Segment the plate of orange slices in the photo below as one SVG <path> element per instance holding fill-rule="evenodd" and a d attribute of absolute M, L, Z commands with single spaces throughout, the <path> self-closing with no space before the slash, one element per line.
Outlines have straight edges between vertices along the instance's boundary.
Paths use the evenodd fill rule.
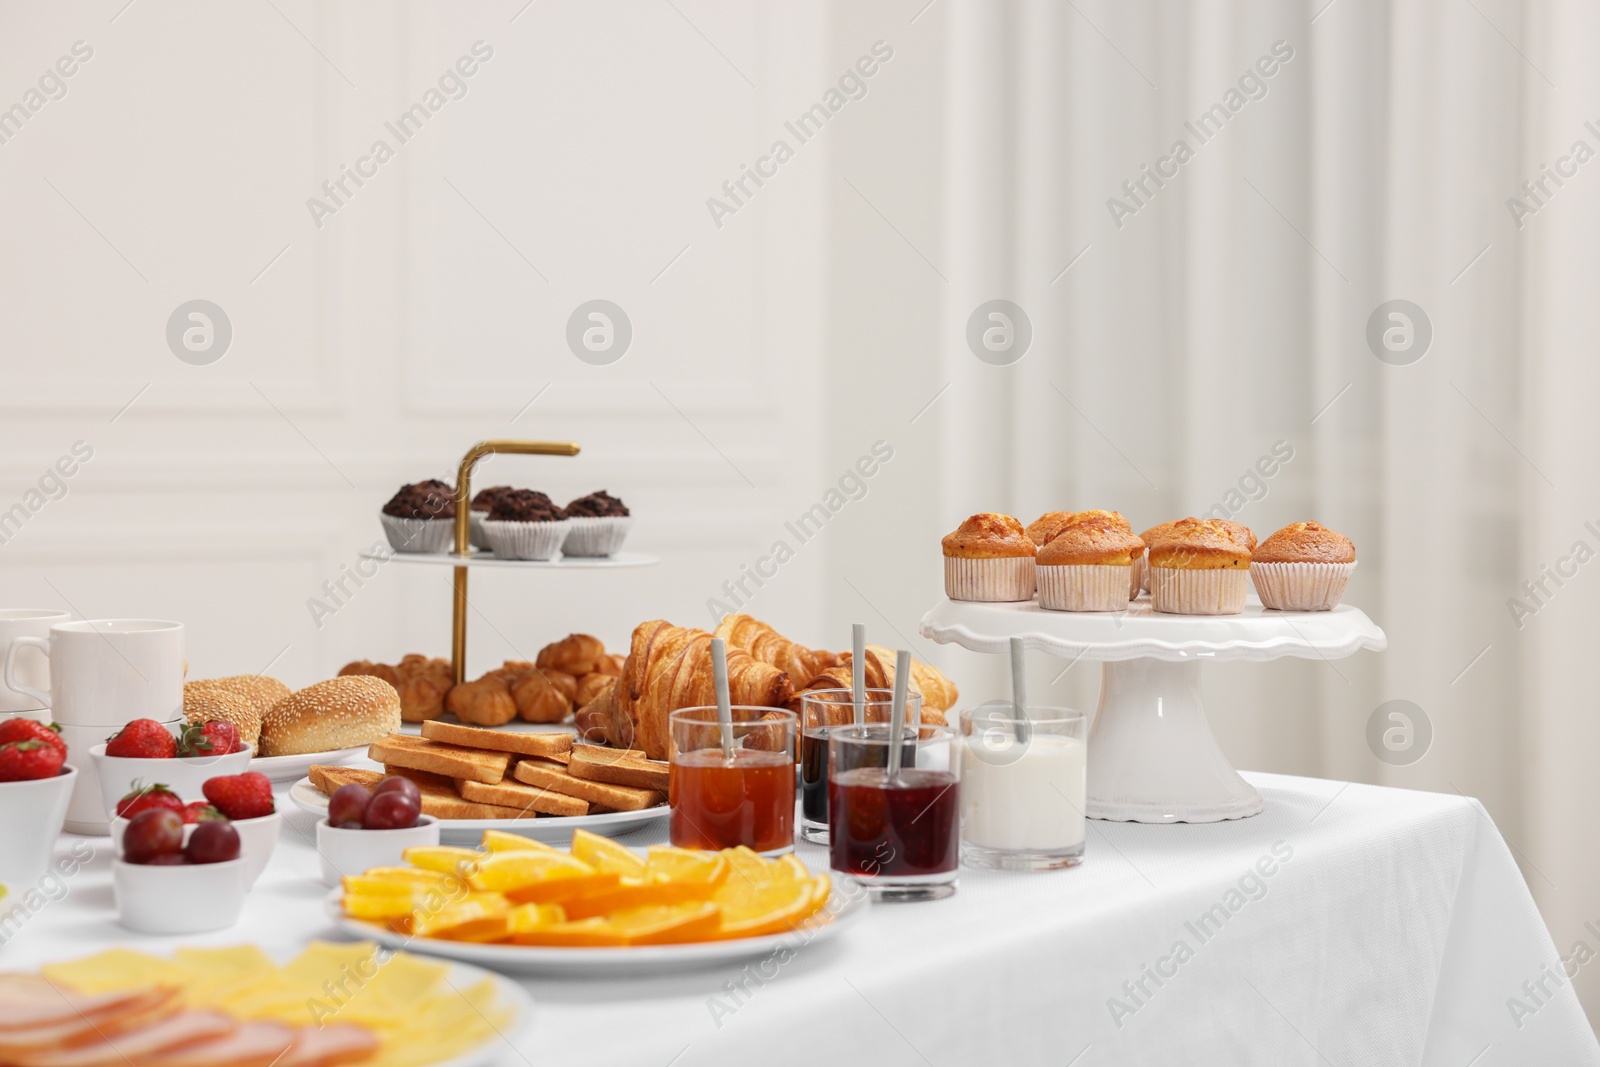
<path fill-rule="evenodd" d="M 809 945 L 830 939 L 865 912 L 866 892 L 836 889 L 827 873 L 812 874 L 793 854 L 770 860 L 746 848 L 709 852 L 654 845 L 643 853 L 579 829 L 567 851 L 512 833 L 488 830 L 478 848 L 431 846 L 406 850 L 404 866 L 374 868 L 349 877 L 326 898 L 329 913 L 345 932 L 391 946 L 511 972 L 603 976 L 659 974 L 771 955 L 782 963 Z"/>

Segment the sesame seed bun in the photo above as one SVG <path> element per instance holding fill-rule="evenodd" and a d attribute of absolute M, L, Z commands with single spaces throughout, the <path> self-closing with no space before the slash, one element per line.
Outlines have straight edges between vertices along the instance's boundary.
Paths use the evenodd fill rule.
<path fill-rule="evenodd" d="M 224 690 L 204 687 L 192 688 L 197 683 L 187 683 L 185 687 L 183 708 L 186 719 L 192 723 L 202 724 L 214 721 L 229 722 L 237 728 L 241 743 L 250 746 L 256 745 L 261 731 L 261 716 L 253 704 L 242 696 Z"/>
<path fill-rule="evenodd" d="M 258 753 L 264 757 L 332 751 L 368 744 L 401 729 L 401 707 L 398 692 L 387 682 L 372 676 L 343 676 L 320 682 L 293 693 L 274 704 L 263 719 Z"/>
<path fill-rule="evenodd" d="M 239 675 L 210 679 L 190 681 L 185 683 L 186 700 L 191 693 L 198 695 L 225 692 L 242 697 L 252 705 L 259 716 L 264 715 L 272 706 L 292 692 L 289 686 L 274 678 L 263 675 Z"/>

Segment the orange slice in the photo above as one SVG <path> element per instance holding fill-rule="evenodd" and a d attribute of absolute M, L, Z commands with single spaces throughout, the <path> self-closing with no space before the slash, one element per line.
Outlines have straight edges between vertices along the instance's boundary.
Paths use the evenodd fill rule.
<path fill-rule="evenodd" d="M 642 907 L 619 912 L 610 917 L 609 922 L 621 935 L 626 943 L 632 945 L 671 944 L 707 940 L 718 932 L 721 921 L 721 910 L 718 905 L 707 901 Z"/>
<path fill-rule="evenodd" d="M 533 903 L 514 907 L 508 915 L 508 935 L 513 938 L 518 934 L 535 930 L 565 921 L 567 917 L 562 907 L 558 905 Z"/>
<path fill-rule="evenodd" d="M 453 875 L 469 876 L 484 856 L 478 851 L 466 848 L 446 846 L 419 846 L 404 850 L 403 855 L 404 860 L 413 866 L 424 870 Z"/>
<path fill-rule="evenodd" d="M 738 938 L 764 935 L 790 929 L 811 911 L 816 890 L 812 880 L 797 881 L 787 877 L 775 878 L 766 877 L 756 882 L 734 876 L 718 888 L 711 899 L 722 907 L 722 920 L 716 936 L 723 938 Z"/>
<path fill-rule="evenodd" d="M 604 918 L 589 918 L 582 920 L 548 924 L 512 934 L 511 942 L 518 945 L 554 947 L 592 947 L 615 946 L 625 943 L 619 931 Z"/>
<path fill-rule="evenodd" d="M 463 899 L 434 910 L 419 909 L 411 915 L 411 932 L 417 936 L 445 938 L 455 940 L 501 940 L 508 936 L 507 919 L 512 909 L 509 900 L 497 893 L 474 893 Z"/>
<path fill-rule="evenodd" d="M 647 851 L 646 870 L 653 881 L 684 883 L 712 887 L 719 885 L 728 878 L 731 868 L 727 853 L 706 852 L 669 846 L 653 846 Z"/>
<path fill-rule="evenodd" d="M 346 894 L 365 895 L 389 895 L 410 897 L 418 890 L 434 889 L 447 892 L 460 887 L 461 881 L 453 875 L 411 867 L 381 867 L 370 869 L 359 875 L 343 876 L 342 886 Z"/>
<path fill-rule="evenodd" d="M 473 889 L 486 892 L 504 892 L 521 888 L 549 879 L 583 877 L 597 873 L 595 869 L 577 858 L 557 851 L 525 850 L 514 850 L 493 853 L 479 861 L 468 879 Z"/>
<path fill-rule="evenodd" d="M 686 903 L 705 900 L 711 891 L 710 887 L 682 882 L 632 882 L 625 880 L 611 889 L 589 893 L 564 900 L 563 904 L 569 919 L 581 919 L 606 915 L 635 908 Z"/>
<path fill-rule="evenodd" d="M 481 848 L 488 852 L 517 851 L 539 851 L 554 852 L 558 851 L 548 844 L 514 833 L 490 829 L 484 832 L 481 841 Z"/>
<path fill-rule="evenodd" d="M 612 840 L 578 828 L 574 831 L 571 846 L 572 855 L 600 871 L 614 873 L 624 878 L 643 879 L 647 873 L 646 862 L 632 850 Z"/>
<path fill-rule="evenodd" d="M 342 904 L 345 914 L 352 918 L 373 921 L 384 921 L 408 917 L 424 903 L 420 895 L 364 894 L 346 892 Z"/>

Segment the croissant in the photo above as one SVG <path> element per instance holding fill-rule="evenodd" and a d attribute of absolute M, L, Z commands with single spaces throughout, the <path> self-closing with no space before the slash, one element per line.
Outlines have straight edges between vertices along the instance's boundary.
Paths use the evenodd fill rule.
<path fill-rule="evenodd" d="M 499 678 L 487 675 L 477 680 L 452 687 L 445 698 L 445 708 L 464 723 L 480 726 L 501 726 L 516 717 L 518 708 L 506 684 Z"/>
<path fill-rule="evenodd" d="M 730 614 L 723 617 L 713 636 L 725 639 L 729 648 L 742 648 L 757 660 L 785 671 L 796 688 L 805 688 L 822 670 L 838 664 L 840 658 L 831 652 L 811 650 L 788 640 L 767 624 L 745 614 Z"/>
<path fill-rule="evenodd" d="M 954 706 L 958 697 L 958 690 L 940 671 L 913 659 L 908 689 L 922 696 L 921 722 L 942 725 L 948 724 L 945 711 Z M 894 684 L 894 653 L 883 646 L 867 645 L 864 672 L 865 687 L 869 689 L 892 689 Z M 828 689 L 850 689 L 853 684 L 852 672 L 853 656 L 848 652 L 840 654 L 841 665 L 823 670 L 788 706 L 798 713 L 801 709 L 800 697 L 804 692 Z"/>
<path fill-rule="evenodd" d="M 640 748 L 651 759 L 668 759 L 669 749 L 668 714 L 682 708 L 715 704 L 715 695 L 710 652 L 711 634 L 703 630 L 678 627 L 659 619 L 640 624 L 633 632 L 630 650 L 620 679 L 585 708 L 580 731 L 603 730 L 607 742 L 618 748 Z M 757 660 L 741 647 L 727 648 L 728 681 L 733 704 L 749 706 L 784 707 L 793 695 L 793 686 L 786 672 Z"/>
<path fill-rule="evenodd" d="M 517 713 L 524 721 L 540 723 L 555 723 L 563 721 L 572 709 L 572 703 L 561 687 L 552 681 L 552 677 L 571 678 L 561 672 L 532 670 L 523 674 L 511 687 L 511 696 L 515 703 Z"/>
<path fill-rule="evenodd" d="M 606 659 L 604 645 L 599 639 L 589 635 L 573 634 L 561 640 L 548 645 L 539 652 L 536 663 L 538 668 L 560 670 L 575 677 L 592 672 Z"/>

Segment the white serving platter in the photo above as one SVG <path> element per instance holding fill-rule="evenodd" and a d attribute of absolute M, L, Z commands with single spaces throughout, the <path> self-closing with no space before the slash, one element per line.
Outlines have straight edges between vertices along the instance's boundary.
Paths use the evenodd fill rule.
<path fill-rule="evenodd" d="M 639 811 L 623 811 L 581 816 L 542 816 L 522 819 L 439 819 L 441 839 L 449 843 L 478 842 L 484 830 L 493 829 L 518 834 L 550 844 L 566 843 L 577 828 L 608 837 L 615 837 L 669 818 L 671 808 L 661 805 Z M 294 783 L 289 792 L 289 799 L 301 809 L 324 818 L 328 809 L 328 798 L 306 777 Z"/>
<path fill-rule="evenodd" d="M 345 765 L 365 757 L 369 746 L 364 745 L 333 751 L 270 757 L 253 756 L 246 770 L 262 773 L 275 783 L 292 782 L 304 778 L 312 765 Z"/>
<path fill-rule="evenodd" d="M 490 552 L 473 550 L 463 555 L 448 553 L 362 552 L 361 558 L 379 561 L 412 564 L 501 568 L 528 568 L 558 570 L 612 569 L 649 566 L 659 563 L 661 557 L 644 553 L 620 552 L 608 557 L 561 557 L 546 561 L 502 559 Z"/>
<path fill-rule="evenodd" d="M 678 973 L 685 970 L 713 967 L 761 957 L 786 948 L 793 953 L 807 946 L 832 939 L 863 916 L 868 908 L 867 893 L 858 889 L 851 893 L 840 889 L 854 884 L 836 877 L 831 899 L 815 917 L 784 933 L 749 938 L 655 946 L 568 948 L 483 944 L 416 937 L 397 933 L 380 924 L 346 917 L 341 909 L 341 890 L 332 890 L 325 899 L 326 911 L 344 932 L 389 946 L 486 967 L 502 973 L 536 974 L 571 977 L 626 978 Z"/>

